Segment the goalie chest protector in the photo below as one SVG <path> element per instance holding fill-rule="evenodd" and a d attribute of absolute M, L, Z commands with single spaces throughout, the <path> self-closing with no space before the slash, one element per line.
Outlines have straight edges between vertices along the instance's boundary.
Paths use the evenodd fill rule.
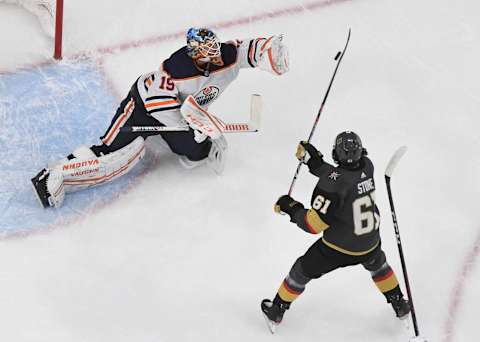
<path fill-rule="evenodd" d="M 208 75 L 197 68 L 192 59 L 188 56 L 186 47 L 183 47 L 171 55 L 168 59 L 163 62 L 162 69 L 170 76 L 176 87 L 178 92 L 178 98 L 182 103 L 190 94 L 194 97 L 198 104 L 206 108 L 218 98 L 228 86 L 238 75 L 240 67 L 238 61 L 238 50 L 233 44 L 221 43 L 221 52 L 223 63 L 222 67 L 210 63 Z"/>

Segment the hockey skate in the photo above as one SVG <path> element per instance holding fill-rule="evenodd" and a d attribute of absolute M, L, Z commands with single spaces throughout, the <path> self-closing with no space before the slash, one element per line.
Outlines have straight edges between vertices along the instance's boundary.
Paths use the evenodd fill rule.
<path fill-rule="evenodd" d="M 37 198 L 41 205 L 45 208 L 47 208 L 51 206 L 50 202 L 48 200 L 50 196 L 50 194 L 47 189 L 47 180 L 49 175 L 49 171 L 48 170 L 44 168 L 33 178 L 31 180 L 33 187 L 34 192 Z"/>
<path fill-rule="evenodd" d="M 61 172 L 55 169 L 44 168 L 33 178 L 31 180 L 33 187 L 34 192 L 36 196 L 43 208 L 54 207 L 58 208 L 62 205 L 65 195 L 65 190 L 63 182 L 63 176 Z"/>
<path fill-rule="evenodd" d="M 267 326 L 272 334 L 275 334 L 276 328 L 281 322 L 283 318 L 285 311 L 289 308 L 289 304 L 279 303 L 275 303 L 268 299 L 264 299 L 261 303 L 261 309 L 265 319 Z"/>
<path fill-rule="evenodd" d="M 410 313 L 411 309 L 409 301 L 403 298 L 403 297 L 396 296 L 391 298 L 390 297 L 389 301 L 392 306 L 393 310 L 394 310 L 397 317 L 402 320 L 408 318 L 408 314 Z"/>

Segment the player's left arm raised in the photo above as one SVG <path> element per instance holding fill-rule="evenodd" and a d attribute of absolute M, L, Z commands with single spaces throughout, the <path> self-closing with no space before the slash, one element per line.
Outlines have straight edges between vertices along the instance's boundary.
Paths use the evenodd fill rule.
<path fill-rule="evenodd" d="M 257 38 L 231 42 L 233 44 L 237 47 L 238 55 L 238 61 L 241 68 L 254 68 L 258 67 L 262 70 L 267 71 L 276 75 L 281 75 L 289 71 L 289 58 L 288 49 L 283 40 L 283 35 L 275 35 L 267 38 Z"/>

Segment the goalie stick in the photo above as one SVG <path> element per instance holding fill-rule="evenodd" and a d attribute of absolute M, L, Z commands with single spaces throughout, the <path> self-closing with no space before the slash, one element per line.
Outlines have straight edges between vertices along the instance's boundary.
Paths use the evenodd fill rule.
<path fill-rule="evenodd" d="M 414 328 L 415 336 L 410 342 L 426 342 L 426 340 L 421 337 L 420 338 L 416 315 L 414 307 L 412 295 L 408 276 L 406 264 L 402 246 L 398 224 L 397 217 L 394 206 L 391 188 L 391 177 L 396 167 L 400 160 L 407 150 L 407 146 L 402 146 L 394 153 L 389 162 L 385 171 L 385 177 L 391 212 L 396 238 L 398 248 L 401 261 L 402 269 L 407 293 L 411 308 L 411 315 Z"/>
<path fill-rule="evenodd" d="M 338 69 L 343 58 L 349 43 L 351 34 L 351 30 L 349 27 L 347 39 L 343 51 L 338 51 L 334 59 L 337 63 L 333 74 L 330 81 L 329 85 L 325 94 L 321 105 L 318 112 L 312 128 L 308 138 L 307 142 L 310 142 L 315 130 L 327 99 Z M 291 195 L 294 186 L 298 177 L 299 172 L 303 162 L 299 161 L 298 165 L 290 186 L 288 193 L 288 195 Z"/>
<path fill-rule="evenodd" d="M 196 126 L 200 121 L 207 122 L 216 133 L 239 133 L 258 132 L 260 124 L 260 120 L 262 108 L 262 100 L 260 94 L 252 94 L 250 108 L 250 118 L 249 122 L 241 123 L 226 123 L 214 115 L 209 113 L 201 108 L 191 96 L 190 96 L 185 100 L 186 104 L 181 110 L 184 117 L 186 119 L 184 124 L 176 126 L 125 126 L 120 128 L 121 132 L 133 133 L 173 131 L 188 131 L 192 126 Z M 201 113 L 201 117 L 197 116 L 199 111 Z M 193 125 L 188 125 L 190 120 Z"/>

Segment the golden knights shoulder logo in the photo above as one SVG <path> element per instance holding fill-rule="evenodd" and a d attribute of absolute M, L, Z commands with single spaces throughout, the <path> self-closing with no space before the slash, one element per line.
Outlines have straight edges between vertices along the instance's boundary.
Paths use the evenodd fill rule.
<path fill-rule="evenodd" d="M 201 106 L 203 106 L 211 102 L 216 99 L 216 98 L 219 94 L 219 88 L 215 86 L 209 86 L 204 88 L 196 94 L 195 93 L 194 97 L 197 103 Z"/>
<path fill-rule="evenodd" d="M 334 181 L 336 181 L 341 175 L 340 173 L 336 171 L 332 171 L 329 175 L 328 178 Z"/>

